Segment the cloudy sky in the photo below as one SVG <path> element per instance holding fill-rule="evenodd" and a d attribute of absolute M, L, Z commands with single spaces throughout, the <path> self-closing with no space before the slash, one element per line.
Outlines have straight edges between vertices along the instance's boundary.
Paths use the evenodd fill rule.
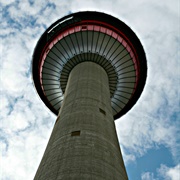
<path fill-rule="evenodd" d="M 32 180 L 38 167 L 56 119 L 55 115 L 48 110 L 42 102 L 34 89 L 31 74 L 31 61 L 34 47 L 42 33 L 56 20 L 70 13 L 85 10 L 95 10 L 108 13 L 117 17 L 123 21 L 133 29 L 141 40 L 147 55 L 148 65 L 148 76 L 146 86 L 142 95 L 137 104 L 124 116 L 115 122 L 120 143 L 128 175 L 130 180 L 180 180 L 180 113 L 179 109 L 180 105 L 180 73 L 180 2 L 177 0 L 132 0 L 130 1 L 124 0 L 35 0 L 0 0 L 0 7 L 1 11 L 0 16 L 0 89 L 0 149 L 1 153 L 0 162 L 0 180 Z"/>

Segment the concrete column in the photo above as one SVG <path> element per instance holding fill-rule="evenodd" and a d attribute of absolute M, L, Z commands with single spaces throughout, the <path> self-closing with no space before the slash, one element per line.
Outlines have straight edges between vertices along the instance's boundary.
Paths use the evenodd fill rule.
<path fill-rule="evenodd" d="M 64 100 L 52 133 L 42 160 L 35 177 L 35 180 L 89 180 L 87 179 L 96 180 L 128 180 L 120 150 L 115 127 L 110 100 L 110 94 L 109 90 L 108 77 L 104 69 L 99 65 L 92 62 L 83 62 L 74 67 L 70 74 L 67 85 Z"/>

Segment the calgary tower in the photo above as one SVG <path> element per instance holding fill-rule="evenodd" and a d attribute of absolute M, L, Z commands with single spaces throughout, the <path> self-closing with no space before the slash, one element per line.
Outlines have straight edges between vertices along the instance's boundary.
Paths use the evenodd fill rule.
<path fill-rule="evenodd" d="M 32 63 L 32 73 L 35 87 L 40 97 L 45 104 L 57 117 L 53 130 L 46 149 L 34 179 L 37 180 L 89 180 L 127 180 L 128 178 L 121 153 L 116 131 L 114 121 L 130 110 L 139 98 L 143 90 L 145 84 L 147 73 L 147 64 L 144 50 L 139 40 L 133 31 L 121 21 L 114 17 L 103 13 L 86 11 L 74 13 L 60 19 L 54 23 L 43 33 L 36 46 L 34 51 Z"/>

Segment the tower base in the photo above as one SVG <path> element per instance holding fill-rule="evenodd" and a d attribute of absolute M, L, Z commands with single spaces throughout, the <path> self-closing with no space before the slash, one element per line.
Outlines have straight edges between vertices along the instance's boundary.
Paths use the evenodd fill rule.
<path fill-rule="evenodd" d="M 128 180 L 124 164 L 120 150 L 112 112 L 108 80 L 107 74 L 101 66 L 95 63 L 86 61 L 86 62 L 81 63 L 74 67 L 69 76 L 68 83 L 65 92 L 64 100 L 45 152 L 34 179 L 37 180 L 67 180 L 74 179 L 81 180 L 86 180 L 90 179 L 95 180 Z"/>

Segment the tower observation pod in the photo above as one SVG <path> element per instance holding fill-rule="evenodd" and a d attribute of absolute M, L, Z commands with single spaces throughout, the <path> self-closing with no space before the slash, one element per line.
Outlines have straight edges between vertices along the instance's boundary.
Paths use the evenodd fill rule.
<path fill-rule="evenodd" d="M 137 101 L 141 94 L 145 84 L 147 73 L 147 64 L 144 50 L 139 40 L 133 31 L 121 21 L 109 15 L 103 13 L 87 11 L 89 12 L 80 12 L 71 14 L 60 19 L 51 25 L 43 34 L 39 40 L 34 51 L 32 65 L 32 73 L 35 87 L 40 97 L 45 104 L 57 117 L 53 130 L 44 154 L 34 179 L 37 180 L 100 180 L 127 180 L 128 178 L 121 153 L 115 127 L 114 120 L 120 117 L 130 110 Z"/>

